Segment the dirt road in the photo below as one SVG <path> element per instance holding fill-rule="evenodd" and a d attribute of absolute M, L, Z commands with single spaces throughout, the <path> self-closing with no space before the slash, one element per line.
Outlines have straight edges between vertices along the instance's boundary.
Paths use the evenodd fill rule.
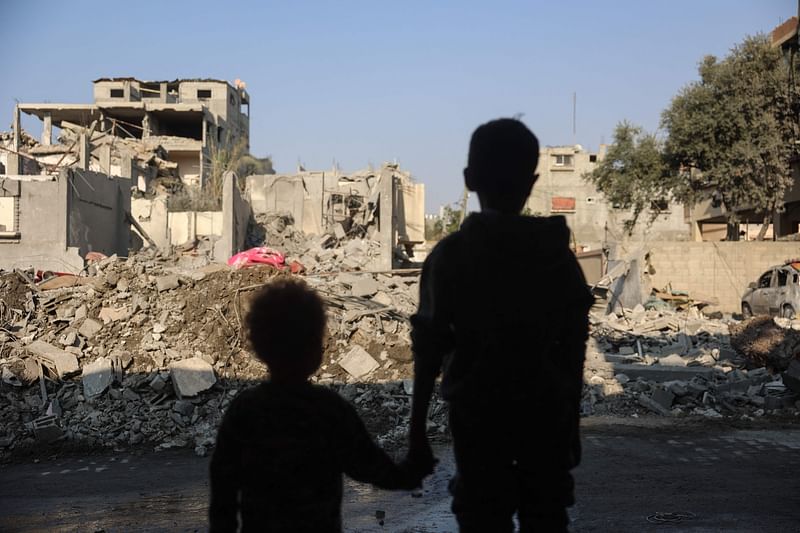
<path fill-rule="evenodd" d="M 584 428 L 585 460 L 575 473 L 578 484 L 578 503 L 571 511 L 573 531 L 787 532 L 800 530 L 800 429 L 733 429 L 721 427 L 679 427 L 660 424 L 642 426 L 594 424 Z M 206 475 L 208 460 L 183 452 L 135 455 L 123 453 L 46 460 L 0 468 L 0 531 L 106 531 L 203 531 L 205 527 L 208 487 Z M 443 461 L 420 499 L 407 493 L 380 492 L 348 480 L 343 508 L 347 532 L 405 532 L 412 533 L 449 532 L 457 530 L 451 517 L 446 484 L 453 467 L 447 448 L 439 451 Z M 375 517 L 376 510 L 387 514 L 382 527 Z"/>

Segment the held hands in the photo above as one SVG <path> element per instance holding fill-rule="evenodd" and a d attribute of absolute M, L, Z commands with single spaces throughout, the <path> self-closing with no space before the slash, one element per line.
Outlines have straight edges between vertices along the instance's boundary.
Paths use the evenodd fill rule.
<path fill-rule="evenodd" d="M 431 448 L 426 436 L 421 436 L 423 437 L 411 439 L 409 450 L 406 458 L 401 462 L 400 466 L 405 472 L 407 476 L 408 486 L 403 488 L 412 489 L 420 487 L 423 479 L 433 473 L 434 468 L 438 461 L 434 456 Z"/>

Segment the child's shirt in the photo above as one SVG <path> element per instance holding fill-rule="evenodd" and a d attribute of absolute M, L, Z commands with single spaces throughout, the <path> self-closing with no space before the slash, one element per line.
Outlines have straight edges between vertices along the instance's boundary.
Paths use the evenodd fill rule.
<path fill-rule="evenodd" d="M 477 213 L 469 216 L 458 231 L 443 239 L 426 259 L 421 278 L 419 308 L 412 320 L 412 335 L 416 372 L 442 373 L 442 395 L 459 414 L 478 428 L 515 426 L 524 431 L 530 426 L 540 432 L 540 455 L 558 465 L 573 466 L 579 461 L 578 426 L 585 344 L 588 333 L 588 311 L 593 301 L 580 268 L 569 246 L 570 233 L 563 217 L 542 218 L 494 213 Z M 494 433 L 498 447 L 508 444 Z"/>
<path fill-rule="evenodd" d="M 289 385 L 266 382 L 239 394 L 230 405 L 220 426 L 211 465 L 210 531 L 236 531 L 237 511 L 241 513 L 242 531 L 301 532 L 341 532 L 342 472 L 355 480 L 371 483 L 382 488 L 410 488 L 408 476 L 374 443 L 354 408 L 334 391 L 308 383 Z"/>

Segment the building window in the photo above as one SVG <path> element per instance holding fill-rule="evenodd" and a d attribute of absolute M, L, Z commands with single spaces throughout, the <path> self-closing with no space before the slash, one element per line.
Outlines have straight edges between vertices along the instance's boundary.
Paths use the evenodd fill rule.
<path fill-rule="evenodd" d="M 236 100 L 233 94 L 231 94 L 229 99 L 231 107 L 235 107 L 236 103 Z"/>
<path fill-rule="evenodd" d="M 574 197 L 552 197 L 551 202 L 551 212 L 558 213 L 574 213 L 575 211 L 576 201 Z"/>
<path fill-rule="evenodd" d="M 553 156 L 553 165 L 557 167 L 573 167 L 573 156 L 565 154 L 557 154 Z"/>
<path fill-rule="evenodd" d="M 651 202 L 650 210 L 656 212 L 669 212 L 669 200 L 662 198 Z"/>
<path fill-rule="evenodd" d="M 0 197 L 0 238 L 12 239 L 19 238 L 18 225 L 18 220 L 19 216 L 18 209 L 18 201 L 17 197 L 9 196 L 4 197 Z"/>
<path fill-rule="evenodd" d="M 597 161 L 597 155 L 595 154 L 590 154 L 589 157 L 589 161 L 592 163 L 596 163 Z"/>
<path fill-rule="evenodd" d="M 198 89 L 197 92 L 197 98 L 200 99 L 210 99 L 212 96 L 212 91 L 209 89 Z"/>
<path fill-rule="evenodd" d="M 122 89 L 112 89 L 114 88 L 110 89 L 110 97 L 113 98 L 123 98 L 124 96 L 124 90 Z"/>

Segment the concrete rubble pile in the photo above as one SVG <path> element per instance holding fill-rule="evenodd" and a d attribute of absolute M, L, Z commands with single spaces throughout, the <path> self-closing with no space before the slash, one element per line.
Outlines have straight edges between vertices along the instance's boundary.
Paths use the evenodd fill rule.
<path fill-rule="evenodd" d="M 242 323 L 253 293 L 276 276 L 286 275 L 268 267 L 234 270 L 219 264 L 188 270 L 175 257 L 143 252 L 123 260 L 113 256 L 89 265 L 87 277 L 62 276 L 35 283 L 24 272 L 0 272 L 0 440 L 0 457 L 40 440 L 114 447 L 148 444 L 158 449 L 190 446 L 203 455 L 212 444 L 222 413 L 238 390 L 266 377 L 266 368 L 248 353 Z M 305 279 L 325 297 L 329 305 L 329 330 L 322 367 L 311 381 L 342 389 L 356 404 L 383 443 L 400 442 L 405 429 L 398 425 L 410 407 L 411 348 L 408 317 L 416 307 L 418 276 L 354 273 L 309 275 Z M 446 427 L 442 403 L 434 403 L 432 429 Z"/>
<path fill-rule="evenodd" d="M 303 265 L 308 273 L 328 273 L 355 270 L 370 270 L 382 252 L 381 244 L 377 239 L 371 238 L 369 232 L 356 231 L 352 226 L 350 232 L 346 231 L 341 223 L 334 224 L 334 230 L 319 237 L 307 235 L 295 226 L 292 216 L 288 214 L 257 214 L 251 222 L 247 238 L 247 248 L 265 246 L 279 251 L 285 255 L 287 263 L 296 261 Z"/>
<path fill-rule="evenodd" d="M 642 305 L 619 314 L 591 314 L 592 334 L 588 345 L 585 377 L 586 383 L 582 408 L 585 414 L 626 414 L 635 416 L 647 412 L 667 416 L 697 415 L 710 418 L 735 417 L 747 420 L 767 414 L 797 416 L 800 405 L 797 394 L 800 390 L 800 362 L 782 374 L 774 373 L 775 368 L 765 368 L 766 357 L 757 365 L 740 351 L 742 343 L 738 335 L 743 325 L 732 319 L 709 319 L 693 307 L 685 311 L 645 309 Z"/>

